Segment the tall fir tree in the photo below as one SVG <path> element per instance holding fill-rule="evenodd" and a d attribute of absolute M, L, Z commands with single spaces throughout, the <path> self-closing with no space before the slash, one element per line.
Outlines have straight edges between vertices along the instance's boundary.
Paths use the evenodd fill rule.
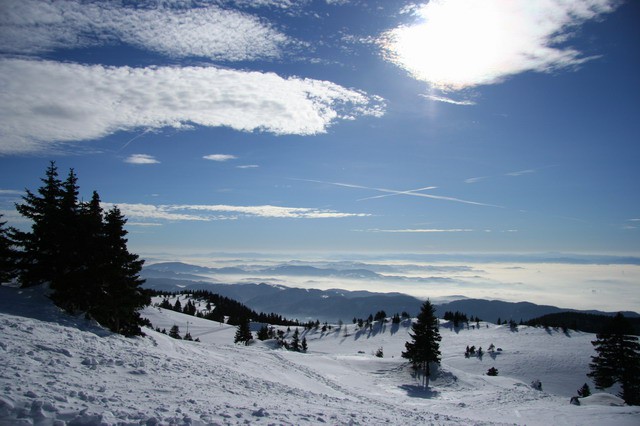
<path fill-rule="evenodd" d="M 640 345 L 636 336 L 630 335 L 633 331 L 631 325 L 622 314 L 618 313 L 607 327 L 603 333 L 597 334 L 597 340 L 591 341 L 597 354 L 592 359 L 588 376 L 592 378 L 597 388 L 602 389 L 608 388 L 619 382 L 621 386 L 620 396 L 628 405 L 640 405 Z"/>
<path fill-rule="evenodd" d="M 95 308 L 95 317 L 100 323 L 109 327 L 112 331 L 127 335 L 136 335 L 141 334 L 140 326 L 142 322 L 138 311 L 150 302 L 150 297 L 141 287 L 145 280 L 138 278 L 144 262 L 138 255 L 130 253 L 127 248 L 127 232 L 124 228 L 126 221 L 119 208 L 114 206 L 105 214 L 103 244 L 99 245 L 102 251 L 103 261 L 100 265 L 101 292 L 110 295 Z"/>
<path fill-rule="evenodd" d="M 431 376 L 430 364 L 433 363 L 439 364 L 441 355 L 439 348 L 439 343 L 441 339 L 439 332 L 438 320 L 435 314 L 435 309 L 428 299 L 422 306 L 416 322 L 412 323 L 412 332 L 411 336 L 414 341 L 405 343 L 406 351 L 402 352 L 402 357 L 408 359 L 414 368 L 424 372 L 425 385 L 427 378 Z"/>
<path fill-rule="evenodd" d="M 28 287 L 46 283 L 52 284 L 59 281 L 62 265 L 60 261 L 61 248 L 60 244 L 64 236 L 61 231 L 59 218 L 63 192 L 56 165 L 52 160 L 41 180 L 43 184 L 35 194 L 27 189 L 22 204 L 16 204 L 16 210 L 24 217 L 32 221 L 31 232 L 16 231 L 14 235 L 16 242 L 21 248 L 18 265 L 19 271 L 19 281 L 23 287 Z"/>

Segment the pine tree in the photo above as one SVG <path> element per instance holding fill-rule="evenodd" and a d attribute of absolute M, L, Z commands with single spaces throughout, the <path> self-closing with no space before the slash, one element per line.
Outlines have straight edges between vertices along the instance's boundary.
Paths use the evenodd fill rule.
<path fill-rule="evenodd" d="M 0 284 L 11 282 L 16 275 L 16 269 L 17 253 L 13 247 L 14 243 L 9 233 L 9 229 L 5 228 L 6 222 L 0 220 Z M 2 219 L 2 214 L 0 214 L 0 219 Z"/>
<path fill-rule="evenodd" d="M 31 232 L 16 231 L 14 237 L 21 250 L 19 261 L 19 281 L 24 288 L 45 283 L 52 283 L 59 280 L 61 264 L 60 259 L 61 250 L 60 243 L 64 237 L 59 226 L 59 216 L 62 198 L 62 183 L 58 177 L 58 173 L 55 162 L 51 162 L 45 173 L 45 177 L 41 179 L 43 185 L 38 190 L 36 194 L 27 189 L 22 204 L 16 204 L 16 210 L 24 217 L 32 222 Z"/>
<path fill-rule="evenodd" d="M 597 355 L 592 356 L 591 370 L 588 374 L 594 381 L 596 388 L 601 389 L 609 388 L 616 383 L 620 383 L 622 390 L 619 396 L 629 405 L 640 405 L 640 345 L 637 337 L 631 335 L 632 327 L 622 314 L 618 313 L 603 333 L 597 334 L 597 339 L 592 342 Z"/>
<path fill-rule="evenodd" d="M 180 333 L 179 328 L 178 326 L 174 324 L 171 328 L 169 332 L 169 336 L 175 339 L 182 339 L 179 333 Z"/>
<path fill-rule="evenodd" d="M 306 353 L 308 349 L 308 346 L 306 337 L 303 337 L 301 344 L 301 350 Z"/>
<path fill-rule="evenodd" d="M 259 330 L 257 333 L 257 339 L 263 341 L 269 339 L 269 328 L 265 325 L 263 325 Z"/>
<path fill-rule="evenodd" d="M 439 343 L 441 339 L 438 327 L 438 320 L 435 314 L 435 309 L 428 299 L 422 306 L 416 322 L 412 324 L 412 332 L 411 336 L 414 341 L 405 343 L 406 351 L 402 352 L 402 357 L 409 359 L 414 369 L 423 371 L 425 375 L 425 384 L 427 379 L 430 375 L 430 363 L 440 364 L 440 356 Z"/>
<path fill-rule="evenodd" d="M 236 332 L 234 339 L 234 343 L 243 343 L 248 346 L 250 342 L 253 338 L 250 330 L 249 319 L 241 319 Z"/>
<path fill-rule="evenodd" d="M 118 208 L 113 206 L 105 215 L 104 230 L 104 262 L 102 266 L 101 276 L 104 281 L 101 290 L 105 292 L 108 296 L 95 311 L 95 318 L 102 324 L 107 326 L 113 331 L 129 336 L 141 334 L 142 321 L 138 311 L 150 303 L 150 297 L 141 287 L 145 280 L 138 278 L 144 261 L 139 259 L 138 255 L 130 253 L 127 248 L 127 232 L 124 228 L 126 220 Z"/>
<path fill-rule="evenodd" d="M 300 351 L 300 345 L 299 332 L 298 328 L 296 328 L 293 335 L 291 345 L 292 350 L 296 351 Z"/>
<path fill-rule="evenodd" d="M 579 397 L 587 397 L 591 395 L 591 391 L 589 385 L 586 383 L 584 383 L 582 387 L 577 390 L 577 393 Z"/>

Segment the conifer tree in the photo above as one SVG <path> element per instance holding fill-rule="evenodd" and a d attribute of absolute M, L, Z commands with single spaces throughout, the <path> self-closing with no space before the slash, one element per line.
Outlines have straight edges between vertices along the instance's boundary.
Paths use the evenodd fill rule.
<path fill-rule="evenodd" d="M 177 339 L 181 340 L 182 339 L 179 333 L 180 333 L 179 328 L 178 326 L 174 324 L 171 328 L 169 332 L 169 336 L 175 339 Z"/>
<path fill-rule="evenodd" d="M 59 280 L 61 264 L 60 259 L 61 250 L 60 243 L 63 237 L 60 227 L 59 215 L 62 199 L 62 183 L 58 176 L 58 172 L 55 162 L 51 162 L 45 173 L 45 177 L 40 179 L 43 184 L 35 194 L 27 189 L 22 204 L 16 204 L 17 211 L 24 217 L 32 222 L 31 232 L 15 231 L 15 241 L 21 248 L 19 263 L 19 281 L 23 287 L 28 287 L 46 283 L 52 284 Z"/>
<path fill-rule="evenodd" d="M 438 320 L 435 314 L 435 308 L 428 299 L 422 306 L 416 322 L 412 324 L 412 332 L 411 336 L 414 341 L 405 343 L 406 351 L 402 352 L 402 357 L 408 359 L 416 370 L 420 370 L 424 372 L 425 382 L 430 375 L 430 363 L 440 364 L 440 356 L 439 343 L 441 339 L 438 327 Z"/>
<path fill-rule="evenodd" d="M 592 342 L 597 354 L 592 357 L 591 370 L 588 374 L 594 381 L 596 388 L 601 389 L 608 388 L 619 382 L 622 389 L 619 396 L 629 405 L 640 405 L 640 345 L 637 337 L 631 335 L 632 329 L 630 324 L 622 314 L 618 313 L 607 327 L 603 333 L 597 334 L 597 339 Z"/>
<path fill-rule="evenodd" d="M 250 330 L 249 319 L 240 319 L 239 323 L 234 339 L 234 343 L 244 343 L 244 345 L 248 345 L 253 338 L 252 334 Z"/>
<path fill-rule="evenodd" d="M 300 345 L 299 332 L 298 328 L 296 328 L 293 335 L 291 345 L 292 350 L 296 351 L 300 351 Z"/>
<path fill-rule="evenodd" d="M 308 346 L 306 337 L 303 337 L 301 344 L 301 350 L 306 353 L 308 349 Z"/>
<path fill-rule="evenodd" d="M 0 285 L 12 281 L 16 274 L 16 268 L 15 264 L 17 260 L 17 254 L 13 247 L 14 243 L 9 233 L 9 229 L 5 227 L 6 222 L 1 220 L 2 218 L 2 214 L 0 214 Z"/>
<path fill-rule="evenodd" d="M 100 309 L 96 311 L 96 319 L 102 324 L 107 326 L 113 331 L 129 336 L 141 334 L 140 326 L 142 322 L 138 311 L 145 306 L 150 303 L 150 297 L 141 287 L 145 280 L 138 278 L 144 262 L 138 255 L 130 253 L 127 248 L 127 232 L 124 228 L 126 220 L 119 209 L 114 206 L 105 214 L 104 229 L 104 243 L 101 248 L 104 254 L 104 262 L 101 266 L 101 276 L 104 281 L 101 290 L 110 296 L 100 304 Z"/>

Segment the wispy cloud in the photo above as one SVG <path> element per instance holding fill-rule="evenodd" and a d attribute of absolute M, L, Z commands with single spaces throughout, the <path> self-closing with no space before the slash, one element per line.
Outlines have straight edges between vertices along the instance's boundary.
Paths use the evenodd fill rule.
<path fill-rule="evenodd" d="M 233 155 L 223 154 L 213 154 L 209 155 L 203 156 L 204 159 L 219 162 L 223 162 L 231 160 L 237 159 L 237 157 Z"/>
<path fill-rule="evenodd" d="M 474 177 L 466 179 L 465 180 L 464 182 L 469 184 L 476 183 L 485 179 L 487 179 L 487 177 L 486 176 L 482 176 L 480 177 Z"/>
<path fill-rule="evenodd" d="M 529 0 L 485 0 L 481 2 L 473 0 L 441 0 L 429 2 L 414 9 L 416 23 L 399 27 L 386 33 L 380 42 L 388 59 L 408 71 L 417 79 L 428 82 L 433 87 L 446 91 L 459 90 L 480 85 L 499 83 L 510 76 L 529 71 L 546 72 L 562 69 L 571 69 L 594 58 L 584 56 L 578 49 L 567 45 L 574 31 L 586 22 L 613 11 L 620 2 L 616 0 L 584 0 L 578 1 L 552 0 L 533 2 Z"/>
<path fill-rule="evenodd" d="M 156 159 L 156 158 L 150 155 L 144 154 L 133 154 L 125 159 L 124 161 L 131 164 L 157 164 L 161 162 Z"/>
<path fill-rule="evenodd" d="M 241 169 L 246 169 L 259 168 L 259 165 L 249 164 L 251 165 L 242 165 L 236 166 L 236 168 Z"/>
<path fill-rule="evenodd" d="M 193 124 L 210 127 L 226 126 L 239 131 L 263 131 L 278 134 L 312 135 L 325 132 L 336 120 L 365 115 L 381 116 L 385 105 L 380 98 L 324 81 L 295 78 L 284 78 L 272 73 L 238 71 L 208 67 L 157 67 L 141 68 L 92 66 L 44 61 L 13 59 L 0 59 L 0 135 L 0 154 L 39 152 L 51 149 L 58 143 L 97 139 L 121 130 L 174 128 L 189 129 Z"/>
<path fill-rule="evenodd" d="M 422 96 L 433 101 L 463 106 L 471 106 L 476 105 L 476 101 L 466 100 L 460 100 L 462 101 L 452 99 L 452 98 L 442 96 L 430 95 L 420 95 Z"/>
<path fill-rule="evenodd" d="M 300 45 L 256 16 L 211 5 L 190 7 L 185 2 L 174 8 L 170 2 L 161 2 L 157 5 L 139 3 L 128 7 L 120 2 L 88 1 L 75 1 L 71 0 L 44 2 L 37 0 L 3 0 L 2 11 L 7 17 L 0 21 L 0 51 L 23 54 L 38 54 L 61 49 L 99 45 L 120 42 L 173 57 L 203 57 L 215 60 L 239 61 L 280 58 L 285 47 Z"/>
<path fill-rule="evenodd" d="M 18 196 L 24 195 L 24 191 L 19 190 L 7 189 L 0 189 L 0 196 L 13 196 L 20 195 Z"/>
<path fill-rule="evenodd" d="M 402 195 L 419 197 L 469 204 L 483 206 L 503 208 L 502 206 L 467 200 L 453 197 L 429 194 L 418 192 L 420 190 L 412 190 L 404 191 L 381 188 L 368 187 L 364 186 L 345 183 L 320 181 L 319 180 L 301 179 L 293 179 L 297 180 L 331 185 L 351 188 L 371 190 L 386 193 L 393 195 Z M 380 198 L 378 197 L 370 197 L 362 199 L 363 200 L 374 198 Z M 431 189 L 436 187 L 427 187 L 423 189 Z"/>
<path fill-rule="evenodd" d="M 182 222 L 187 221 L 197 221 L 236 220 L 242 217 L 277 218 L 286 219 L 335 219 L 355 217 L 366 217 L 371 215 L 364 213 L 347 213 L 326 209 L 274 206 L 270 205 L 250 206 L 215 205 L 159 205 L 122 203 L 117 205 L 125 216 L 141 221 L 154 220 Z M 108 203 L 103 203 L 104 208 L 108 208 L 116 204 Z"/>
<path fill-rule="evenodd" d="M 504 175 L 509 176 L 516 177 L 521 176 L 527 174 L 531 174 L 536 172 L 536 169 L 526 169 L 524 170 L 516 171 L 507 173 Z"/>
<path fill-rule="evenodd" d="M 369 229 L 365 232 L 384 233 L 450 233 L 469 232 L 473 232 L 473 229 Z"/>

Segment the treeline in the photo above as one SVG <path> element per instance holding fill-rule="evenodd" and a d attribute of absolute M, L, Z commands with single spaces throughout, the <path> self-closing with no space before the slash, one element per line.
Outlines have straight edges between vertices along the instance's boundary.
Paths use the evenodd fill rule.
<path fill-rule="evenodd" d="M 298 320 L 290 320 L 278 314 L 272 313 L 258 313 L 241 303 L 227 297 L 205 290 L 188 290 L 176 292 L 172 292 L 156 290 L 148 290 L 152 296 L 166 297 L 159 306 L 163 308 L 180 312 L 194 316 L 219 322 L 224 322 L 226 316 L 228 318 L 227 323 L 231 325 L 240 325 L 245 320 L 276 325 L 289 326 L 301 326 Z M 169 303 L 168 297 L 176 297 L 182 295 L 189 296 L 193 299 L 198 300 L 208 305 L 205 311 L 197 311 L 196 307 L 189 301 L 183 305 L 178 299 L 174 304 Z"/>
<path fill-rule="evenodd" d="M 478 323 L 482 320 L 478 317 L 473 316 L 469 317 L 464 313 L 457 311 L 454 312 L 450 311 L 446 311 L 442 319 L 454 322 L 453 323 L 454 327 L 459 327 L 461 323 L 466 323 L 473 322 Z"/>
<path fill-rule="evenodd" d="M 565 332 L 570 329 L 573 330 L 594 333 L 601 333 L 605 330 L 610 327 L 614 320 L 612 316 L 574 312 L 563 312 L 559 313 L 548 314 L 525 322 L 526 325 L 540 327 L 562 328 Z M 625 318 L 630 326 L 630 334 L 635 335 L 640 335 L 640 318 Z"/>
<path fill-rule="evenodd" d="M 89 202 L 79 201 L 79 188 L 74 170 L 70 170 L 66 180 L 60 180 L 55 162 L 51 162 L 42 180 L 42 185 L 35 193 L 27 189 L 22 203 L 16 204 L 17 212 L 32 223 L 29 231 L 22 231 L 14 228 L 4 229 L 4 224 L 0 224 L 3 256 L 0 274 L 3 282 L 16 280 L 22 287 L 31 287 L 47 283 L 52 291 L 51 298 L 56 305 L 73 314 L 84 313 L 112 331 L 126 335 L 137 335 L 142 333 L 140 327 L 144 322 L 137 311 L 149 303 L 149 295 L 139 287 L 144 281 L 138 277 L 143 264 L 137 255 L 128 252 L 125 226 L 126 220 L 119 209 L 115 206 L 104 212 L 98 194 L 95 190 Z"/>

